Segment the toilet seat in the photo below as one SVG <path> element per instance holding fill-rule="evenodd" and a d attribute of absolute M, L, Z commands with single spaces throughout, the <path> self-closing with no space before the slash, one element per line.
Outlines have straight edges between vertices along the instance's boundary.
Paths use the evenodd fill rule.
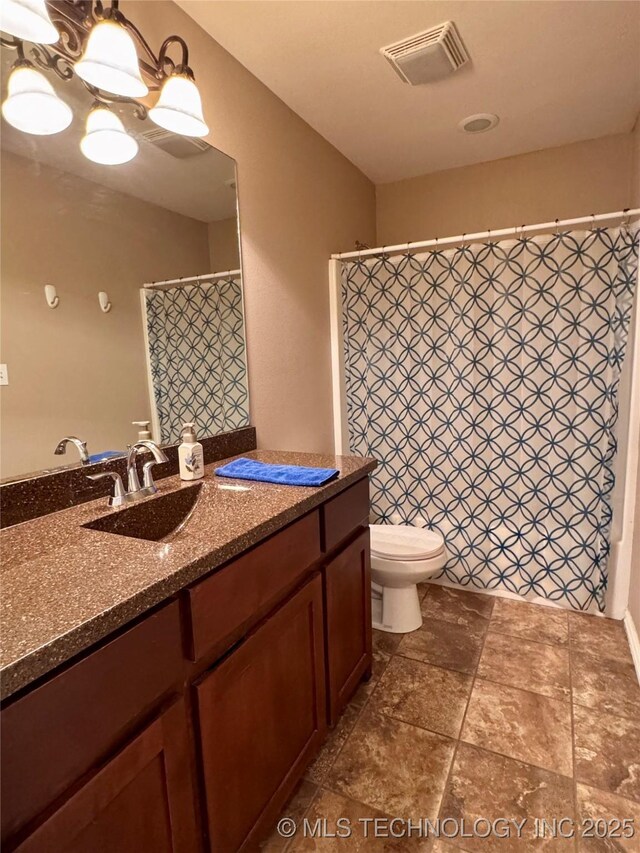
<path fill-rule="evenodd" d="M 442 555 L 445 550 L 444 538 L 439 532 L 411 526 L 370 524 L 371 544 L 371 555 L 386 561 L 410 562 L 417 561 L 429 561 Z"/>

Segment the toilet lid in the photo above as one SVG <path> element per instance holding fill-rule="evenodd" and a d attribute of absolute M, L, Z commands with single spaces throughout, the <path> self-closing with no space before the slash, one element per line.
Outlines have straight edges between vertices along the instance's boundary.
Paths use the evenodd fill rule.
<path fill-rule="evenodd" d="M 375 524 L 370 526 L 371 540 L 371 553 L 375 556 L 392 560 L 417 560 L 429 558 L 436 556 L 444 550 L 444 539 L 439 532 L 407 525 L 383 525 Z"/>

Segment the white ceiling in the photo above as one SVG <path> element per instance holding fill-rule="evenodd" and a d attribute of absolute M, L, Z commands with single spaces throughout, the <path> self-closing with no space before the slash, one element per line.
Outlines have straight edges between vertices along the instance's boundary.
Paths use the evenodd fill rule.
<path fill-rule="evenodd" d="M 440 0 L 227 0 L 175 0 L 202 27 L 374 181 L 380 183 L 631 130 L 640 109 L 640 2 L 593 0 L 495 0 L 455 2 Z M 455 21 L 473 62 L 444 81 L 416 87 L 403 83 L 378 51 L 383 46 L 447 20 Z M 501 122 L 494 131 L 473 136 L 459 132 L 456 125 L 464 116 L 482 112 L 498 113 Z"/>

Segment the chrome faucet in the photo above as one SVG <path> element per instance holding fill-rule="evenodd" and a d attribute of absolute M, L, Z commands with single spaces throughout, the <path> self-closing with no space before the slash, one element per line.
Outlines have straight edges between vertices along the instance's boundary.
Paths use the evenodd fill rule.
<path fill-rule="evenodd" d="M 66 448 L 69 443 L 74 444 L 80 455 L 81 463 L 84 465 L 90 464 L 90 461 L 86 442 L 74 436 L 67 436 L 59 442 L 54 451 L 54 455 L 64 455 L 66 452 Z"/>
<path fill-rule="evenodd" d="M 127 457 L 127 496 L 132 500 L 154 494 L 158 491 L 158 487 L 154 483 L 152 471 L 153 466 L 159 463 L 169 462 L 167 456 L 154 441 L 145 439 L 136 442 L 129 449 Z M 138 453 L 144 451 L 150 451 L 154 458 L 143 465 L 143 485 L 140 484 L 136 466 L 136 461 Z"/>
<path fill-rule="evenodd" d="M 148 440 L 140 440 L 130 447 L 127 456 L 127 489 L 125 490 L 122 479 L 118 473 L 109 471 L 87 476 L 94 481 L 104 478 L 111 478 L 114 482 L 114 492 L 108 503 L 110 507 L 119 507 L 128 503 L 134 502 L 156 493 L 158 489 L 153 479 L 152 470 L 154 465 L 169 461 L 166 455 L 154 441 Z M 150 450 L 154 458 L 143 465 L 143 486 L 140 485 L 136 467 L 137 453 Z"/>

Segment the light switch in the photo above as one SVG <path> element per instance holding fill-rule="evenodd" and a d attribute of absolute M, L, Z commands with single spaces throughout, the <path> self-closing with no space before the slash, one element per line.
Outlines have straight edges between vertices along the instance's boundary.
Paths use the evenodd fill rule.
<path fill-rule="evenodd" d="M 8 369 L 7 364 L 0 364 L 0 386 L 9 385 L 8 374 Z"/>

